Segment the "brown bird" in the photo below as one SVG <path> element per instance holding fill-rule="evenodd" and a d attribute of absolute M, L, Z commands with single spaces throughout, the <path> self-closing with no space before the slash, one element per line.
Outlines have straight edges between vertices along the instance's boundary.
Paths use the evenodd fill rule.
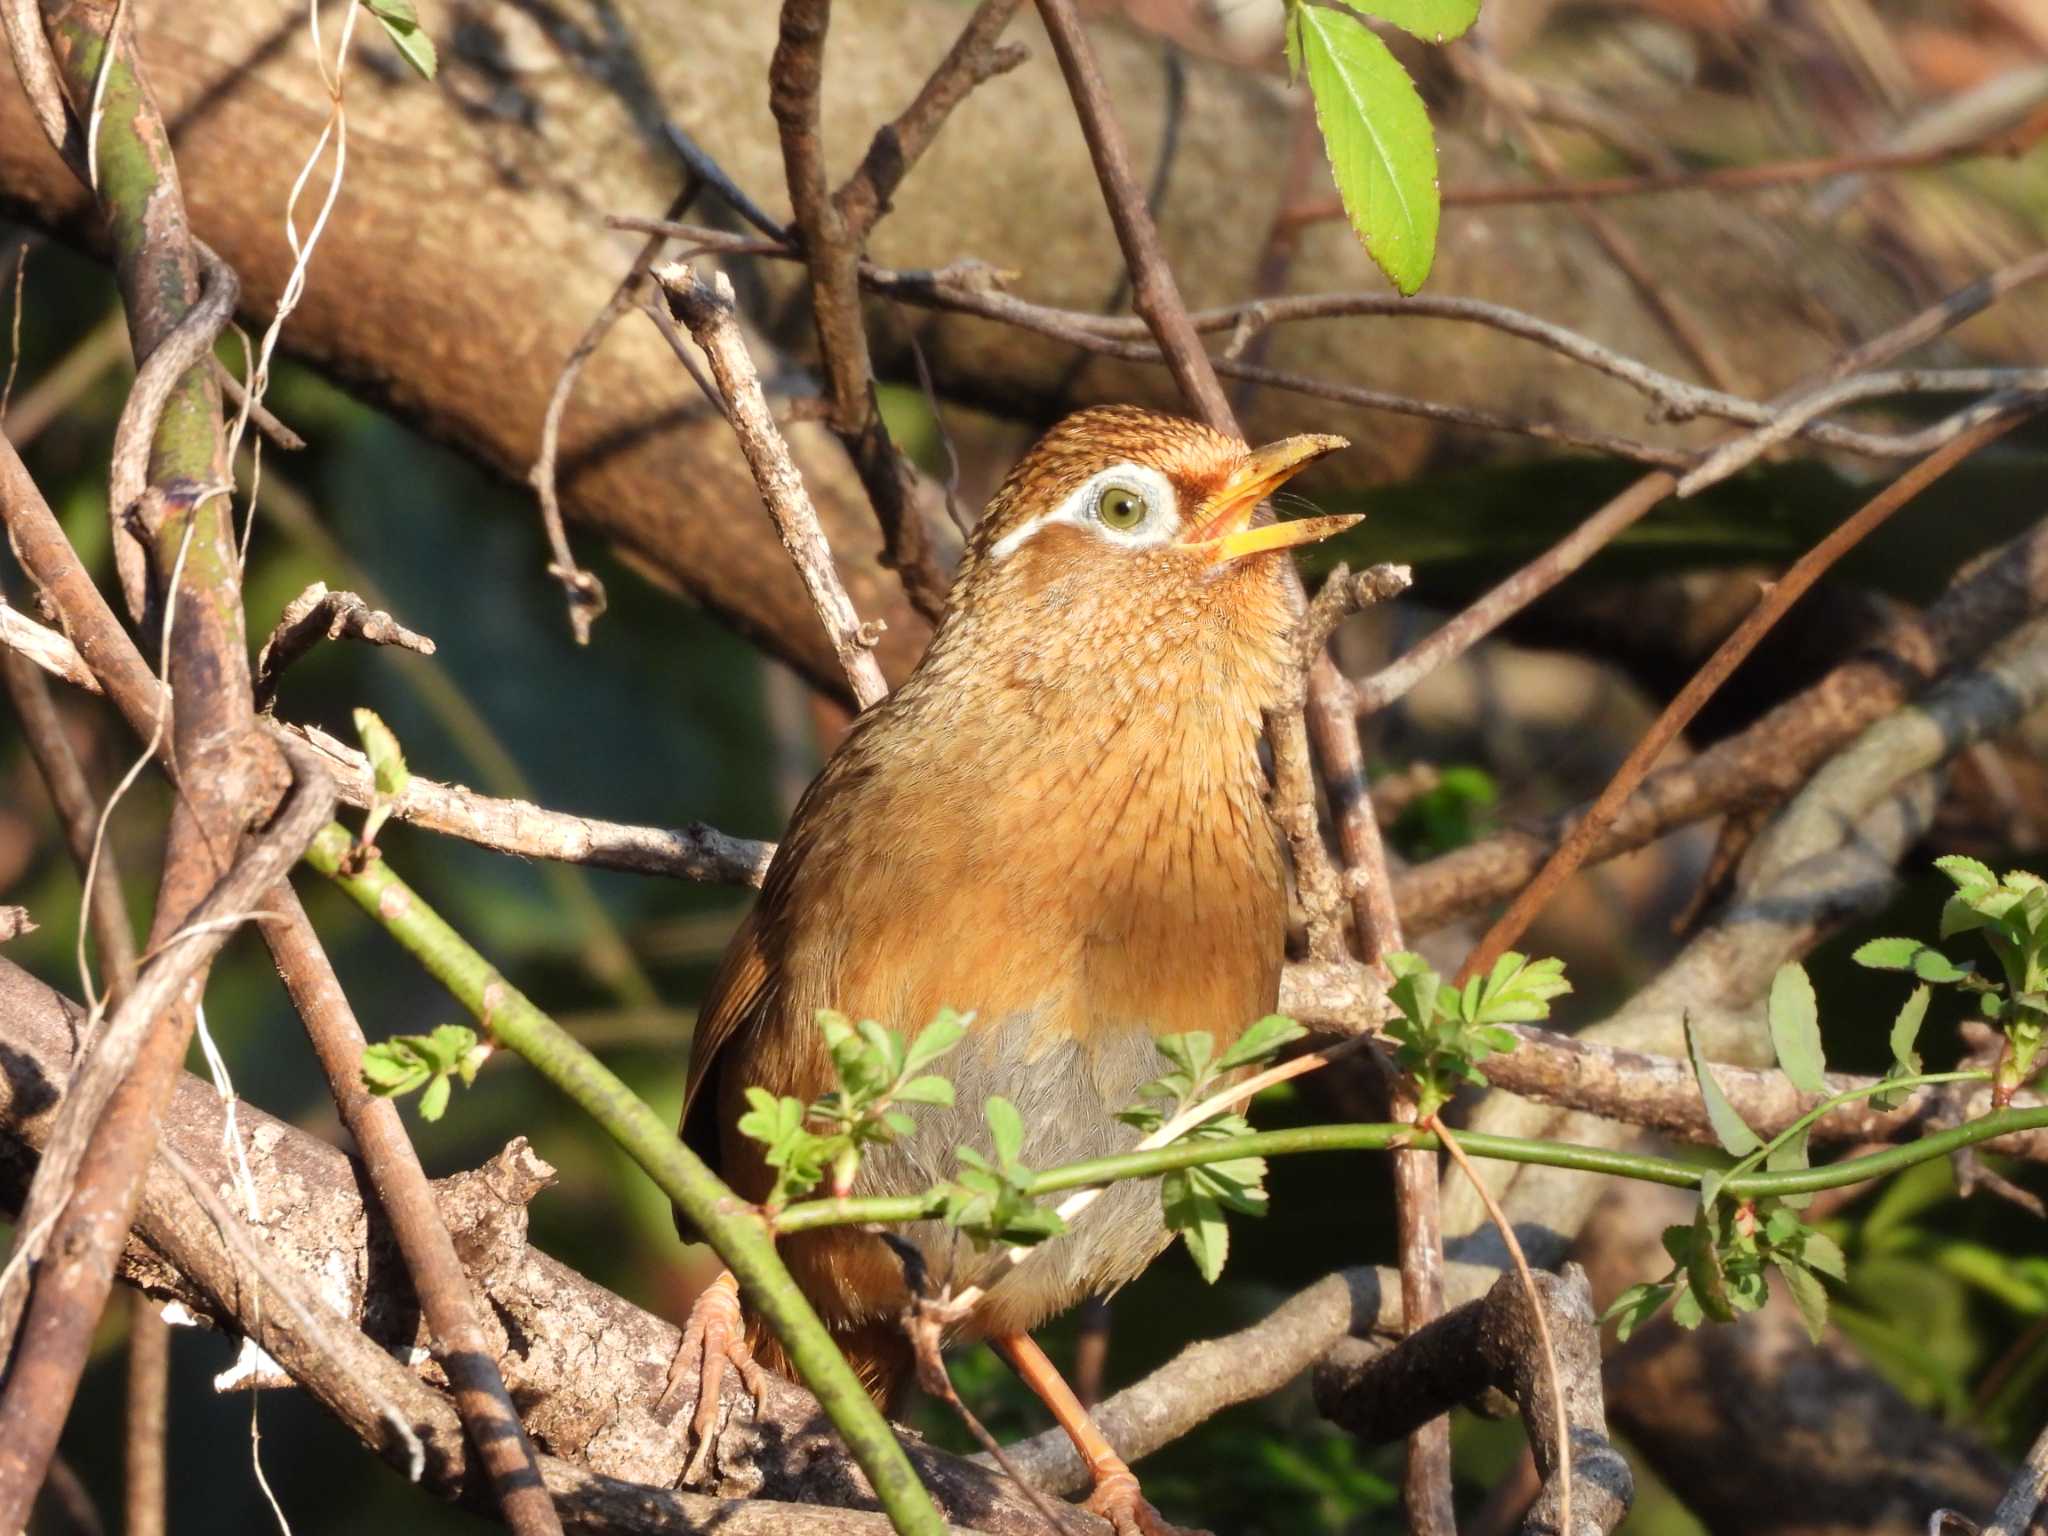
<path fill-rule="evenodd" d="M 815 1015 L 828 1007 L 911 1034 L 947 1006 L 974 1015 L 967 1039 L 939 1065 L 955 1082 L 955 1108 L 922 1107 L 916 1134 L 865 1156 L 855 1193 L 918 1193 L 954 1175 L 957 1145 L 985 1145 L 984 1100 L 1002 1094 L 1022 1111 L 1025 1165 L 1040 1169 L 1125 1149 L 1133 1135 L 1114 1118 L 1160 1070 L 1156 1036 L 1206 1029 L 1222 1048 L 1276 1004 L 1286 917 L 1285 873 L 1258 753 L 1263 714 L 1289 694 L 1296 611 L 1281 553 L 1352 524 L 1337 516 L 1250 527 L 1264 497 L 1343 439 L 1301 435 L 1258 449 L 1199 424 L 1134 408 L 1097 408 L 1061 420 L 1014 468 L 984 511 L 930 649 L 902 686 L 859 718 L 798 805 L 755 907 L 734 936 L 699 1013 L 680 1133 L 748 1200 L 763 1199 L 774 1181 L 758 1145 L 735 1131 L 749 1084 L 811 1103 L 837 1081 Z M 1167 1529 L 1027 1331 L 1075 1302 L 1132 1280 L 1170 1241 L 1153 1183 L 1116 1185 L 1061 1235 L 1012 1268 L 938 1222 L 903 1229 L 937 1280 L 988 1287 L 959 1333 L 991 1342 L 1046 1401 L 1095 1473 L 1091 1506 L 1126 1532 Z M 785 1237 L 781 1249 L 797 1281 L 881 1400 L 896 1396 L 914 1361 L 897 1321 L 907 1300 L 903 1263 L 878 1237 L 839 1227 Z M 724 1358 L 754 1373 L 747 1346 L 778 1355 L 758 1326 L 742 1331 L 731 1276 L 721 1276 L 694 1309 L 678 1376 L 701 1376 L 698 1431 L 709 1430 Z"/>

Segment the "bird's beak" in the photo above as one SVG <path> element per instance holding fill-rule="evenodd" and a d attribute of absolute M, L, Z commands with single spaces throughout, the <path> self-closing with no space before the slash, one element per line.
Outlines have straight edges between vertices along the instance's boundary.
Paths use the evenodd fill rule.
<path fill-rule="evenodd" d="M 1349 445 L 1346 439 L 1332 435 L 1310 434 L 1285 438 L 1249 453 L 1212 501 L 1212 513 L 1191 533 L 1186 542 L 1220 564 L 1255 554 L 1316 542 L 1356 525 L 1362 519 L 1355 515 L 1320 516 L 1250 527 L 1258 507 L 1270 494 L 1315 460 Z"/>

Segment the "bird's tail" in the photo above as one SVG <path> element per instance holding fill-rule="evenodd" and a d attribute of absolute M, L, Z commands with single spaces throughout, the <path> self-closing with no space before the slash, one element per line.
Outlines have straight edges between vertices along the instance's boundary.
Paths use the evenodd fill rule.
<path fill-rule="evenodd" d="M 899 1413 L 914 1377 L 915 1357 L 908 1339 L 893 1320 L 874 1320 L 848 1328 L 831 1330 L 831 1336 L 871 1396 L 887 1415 Z M 759 1314 L 750 1310 L 746 1313 L 747 1345 L 759 1363 L 790 1381 L 802 1380 L 782 1344 Z"/>

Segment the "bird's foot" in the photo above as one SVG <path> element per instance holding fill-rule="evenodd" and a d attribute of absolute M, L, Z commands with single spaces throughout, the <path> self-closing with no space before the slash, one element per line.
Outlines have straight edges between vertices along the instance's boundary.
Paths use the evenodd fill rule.
<path fill-rule="evenodd" d="M 1209 1536 L 1206 1532 L 1188 1530 L 1171 1524 L 1143 1497 L 1138 1480 L 1126 1467 L 1100 1476 L 1091 1495 L 1083 1502 L 1083 1508 L 1109 1522 L 1118 1536 Z"/>
<path fill-rule="evenodd" d="M 677 1413 L 685 1402 L 696 1402 L 689 1428 L 689 1441 L 695 1445 L 680 1481 L 686 1486 L 697 1482 L 707 1470 L 715 1444 L 723 1378 L 728 1363 L 738 1370 L 759 1414 L 768 1390 L 767 1374 L 754 1359 L 745 1339 L 745 1326 L 738 1299 L 738 1283 L 730 1271 L 721 1271 L 694 1302 L 657 1411 L 665 1419 Z"/>

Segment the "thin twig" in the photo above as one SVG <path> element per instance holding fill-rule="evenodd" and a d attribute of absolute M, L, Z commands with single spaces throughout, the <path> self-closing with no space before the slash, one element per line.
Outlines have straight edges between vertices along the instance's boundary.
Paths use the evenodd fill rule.
<path fill-rule="evenodd" d="M 1805 184 L 1853 174 L 1888 173 L 1934 167 L 1958 161 L 1991 158 L 2016 159 L 2026 154 L 2048 129 L 2048 117 L 2005 128 L 1960 143 L 1911 149 L 1891 149 L 1624 176 L 1569 178 L 1536 182 L 1511 182 L 1445 187 L 1440 202 L 1444 209 L 1592 201 L 1691 191 L 1744 191 Z M 1342 203 L 1333 198 L 1300 203 L 1282 214 L 1284 222 L 1297 226 L 1344 218 Z"/>
<path fill-rule="evenodd" d="M 557 465 L 562 420 L 580 374 L 619 318 L 635 304 L 667 239 L 658 232 L 647 237 L 625 275 L 576 343 L 556 379 L 544 413 L 539 451 L 527 477 L 538 498 L 545 532 L 553 557 L 547 572 L 564 587 L 573 633 L 578 645 L 588 645 L 592 624 L 605 611 L 607 600 L 601 580 L 577 562 L 569 546 L 557 489 Z M 670 209 L 668 219 L 678 219 L 687 210 L 702 180 L 693 171 Z"/>
<path fill-rule="evenodd" d="M 873 653 L 874 635 L 860 622 L 833 565 L 830 549 L 801 477 L 774 422 L 735 319 L 731 285 L 721 272 L 707 286 L 684 264 L 674 263 L 655 271 L 671 309 L 703 351 L 730 409 L 733 426 L 764 502 L 831 641 L 858 705 L 865 709 L 889 691 Z"/>
<path fill-rule="evenodd" d="M 282 914 L 261 925 L 281 976 L 325 1070 L 333 1099 L 363 1161 L 397 1241 L 471 1442 L 490 1475 L 500 1512 L 517 1536 L 558 1536 L 562 1528 L 540 1478 L 536 1454 L 501 1376 L 460 1259 L 393 1100 L 369 1093 L 362 1075 L 367 1042 L 321 944 L 289 884 L 280 883 L 269 898 Z"/>
<path fill-rule="evenodd" d="M 1557 1529 L 1561 1536 L 1572 1536 L 1572 1505 L 1571 1427 L 1556 1350 L 1551 1335 L 1545 1305 L 1513 1226 L 1503 1210 L 1440 1115 L 1434 1113 L 1421 1123 L 1436 1133 L 1449 1157 L 1456 1163 L 1482 1201 L 1509 1254 L 1528 1301 L 1552 1402 L 1559 1460 L 1559 1512 Z"/>
<path fill-rule="evenodd" d="M 1706 662 L 1636 744 L 1596 801 L 1544 866 L 1468 956 L 1458 975 L 1461 982 L 1488 969 L 1523 933 L 1561 885 L 1578 869 L 1593 845 L 1652 764 L 1782 615 L 1847 551 L 1899 509 L 1959 463 L 2018 424 L 2020 416 L 1990 420 L 1939 449 L 1900 476 L 1794 563 Z"/>
<path fill-rule="evenodd" d="M 124 1536 L 165 1536 L 168 1477 L 166 1450 L 170 1328 L 158 1307 L 141 1293 L 132 1294 L 128 1311 L 128 1360 L 123 1431 L 124 1455 Z"/>
<path fill-rule="evenodd" d="M 437 653 L 433 640 L 398 623 L 388 612 L 373 609 L 352 591 L 330 591 L 323 582 L 316 581 L 285 606 L 258 656 L 254 686 L 255 708 L 265 712 L 274 704 L 282 672 L 323 638 L 335 641 L 346 636 L 374 645 L 394 645 L 427 657 Z"/>

